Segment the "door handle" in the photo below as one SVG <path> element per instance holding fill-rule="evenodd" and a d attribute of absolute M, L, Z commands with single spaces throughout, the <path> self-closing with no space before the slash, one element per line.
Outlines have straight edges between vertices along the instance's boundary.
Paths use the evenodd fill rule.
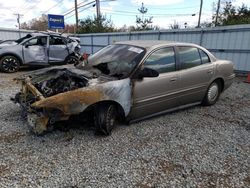
<path fill-rule="evenodd" d="M 209 74 L 213 74 L 213 70 L 208 70 L 207 73 Z"/>

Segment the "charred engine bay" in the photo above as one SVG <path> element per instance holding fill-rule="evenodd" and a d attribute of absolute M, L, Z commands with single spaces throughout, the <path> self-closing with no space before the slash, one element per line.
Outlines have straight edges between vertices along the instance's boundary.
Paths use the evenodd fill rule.
<path fill-rule="evenodd" d="M 79 75 L 70 71 L 66 69 L 63 70 L 51 71 L 47 74 L 44 74 L 37 78 L 32 79 L 34 86 L 42 93 L 44 97 L 48 97 L 61 93 L 69 91 L 80 88 L 85 87 L 88 85 L 88 78 L 82 75 Z"/>

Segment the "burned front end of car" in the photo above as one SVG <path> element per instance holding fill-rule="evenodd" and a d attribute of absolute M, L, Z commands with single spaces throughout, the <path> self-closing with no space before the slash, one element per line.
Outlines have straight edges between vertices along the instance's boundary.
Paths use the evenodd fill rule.
<path fill-rule="evenodd" d="M 21 91 L 17 94 L 15 99 L 17 103 L 19 103 L 22 108 L 23 113 L 28 122 L 29 126 L 33 132 L 39 135 L 53 128 L 53 124 L 59 121 L 68 120 L 73 115 L 79 115 L 85 113 L 89 109 L 93 109 L 95 105 L 99 105 L 103 103 L 110 103 L 115 104 L 123 115 L 128 115 L 131 107 L 131 93 L 132 89 L 131 82 L 129 78 L 118 80 L 120 79 L 104 76 L 97 76 L 87 71 L 75 68 L 72 64 L 65 66 L 61 66 L 57 68 L 49 68 L 35 72 L 17 79 L 16 80 L 22 84 Z"/>
<path fill-rule="evenodd" d="M 128 45 L 119 45 L 110 45 L 97 52 L 87 60 L 86 64 L 71 65 L 67 65 L 54 68 L 49 68 L 30 73 L 29 75 L 25 75 L 17 80 L 22 83 L 22 88 L 16 97 L 16 101 L 22 106 L 23 110 L 27 114 L 26 116 L 30 126 L 35 133 L 40 134 L 49 129 L 56 121 L 67 120 L 72 116 L 85 114 L 88 110 L 93 112 L 93 119 L 96 129 L 101 131 L 105 134 L 108 135 L 112 129 L 116 118 L 121 119 L 128 116 L 132 106 L 132 83 L 130 77 L 131 72 L 135 69 L 145 53 L 144 49 Z"/>
<path fill-rule="evenodd" d="M 58 101 L 62 100 L 58 94 L 67 93 L 67 92 L 88 86 L 88 78 L 82 75 L 65 68 L 60 68 L 56 69 L 51 69 L 44 71 L 39 71 L 36 73 L 21 77 L 16 79 L 19 82 L 21 82 L 21 88 L 20 92 L 16 94 L 15 101 L 21 105 L 23 118 L 27 118 L 28 123 L 33 132 L 37 134 L 41 134 L 47 130 L 57 121 L 63 120 L 67 120 L 72 113 L 72 112 L 65 110 L 65 106 Z M 58 96 L 54 99 L 49 99 L 54 96 Z"/>

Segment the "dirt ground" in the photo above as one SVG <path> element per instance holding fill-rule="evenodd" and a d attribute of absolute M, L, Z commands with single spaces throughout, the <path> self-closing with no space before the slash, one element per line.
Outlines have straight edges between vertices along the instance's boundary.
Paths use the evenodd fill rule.
<path fill-rule="evenodd" d="M 0 73 L 0 187 L 134 187 L 250 187 L 250 84 L 244 83 L 245 78 L 236 78 L 232 86 L 222 94 L 218 102 L 210 107 L 197 106 L 149 119 L 129 126 L 121 125 L 115 128 L 111 136 L 107 137 L 95 136 L 93 130 L 85 126 L 74 126 L 75 122 L 67 122 L 69 129 L 65 130 L 56 130 L 41 137 L 36 136 L 29 132 L 26 122 L 20 118 L 21 109 L 9 99 L 19 91 L 19 86 L 13 81 L 14 77 L 30 70 L 25 69 L 15 74 L 8 74 Z"/>

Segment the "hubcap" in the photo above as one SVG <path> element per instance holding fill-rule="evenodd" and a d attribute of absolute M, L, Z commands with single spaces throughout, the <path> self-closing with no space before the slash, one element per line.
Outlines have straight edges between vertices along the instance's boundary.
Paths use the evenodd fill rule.
<path fill-rule="evenodd" d="M 16 72 L 14 71 L 18 70 L 19 63 L 17 59 L 13 57 L 7 57 L 3 59 L 2 64 L 2 68 L 7 72 Z"/>
<path fill-rule="evenodd" d="M 213 101 L 217 98 L 218 94 L 218 89 L 219 91 L 218 85 L 215 83 L 209 88 L 208 93 L 208 99 L 209 101 Z"/>
<path fill-rule="evenodd" d="M 68 60 L 68 64 L 74 64 L 78 62 L 76 58 L 72 57 Z"/>

